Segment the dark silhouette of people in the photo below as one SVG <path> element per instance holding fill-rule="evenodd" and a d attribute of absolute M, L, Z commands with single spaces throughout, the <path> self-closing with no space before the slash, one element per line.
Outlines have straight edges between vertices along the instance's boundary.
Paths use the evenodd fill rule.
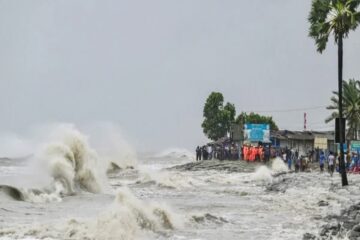
<path fill-rule="evenodd" d="M 201 157 L 202 153 L 201 155 L 201 150 L 199 146 L 197 146 L 196 151 L 196 161 L 201 160 Z"/>
<path fill-rule="evenodd" d="M 270 146 L 266 146 L 264 150 L 264 159 L 265 163 L 268 162 L 269 162 L 270 158 L 271 151 L 270 153 L 271 149 L 270 151 Z"/>
<path fill-rule="evenodd" d="M 202 158 L 203 160 L 207 160 L 208 156 L 208 152 L 207 151 L 206 146 L 203 146 L 201 150 L 202 152 Z"/>

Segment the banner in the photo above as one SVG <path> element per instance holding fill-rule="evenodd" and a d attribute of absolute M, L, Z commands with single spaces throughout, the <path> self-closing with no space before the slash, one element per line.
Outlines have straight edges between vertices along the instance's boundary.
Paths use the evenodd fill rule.
<path fill-rule="evenodd" d="M 351 147 L 351 151 L 357 152 L 360 151 L 360 141 L 351 141 L 351 145 L 350 145 Z"/>
<path fill-rule="evenodd" d="M 314 148 L 318 148 L 324 150 L 328 148 L 327 142 L 328 144 L 328 140 L 327 138 L 315 137 L 314 142 Z"/>
<path fill-rule="evenodd" d="M 270 125 L 268 124 L 245 124 L 244 127 L 244 139 L 245 141 L 256 142 L 262 141 L 263 142 L 270 142 Z"/>

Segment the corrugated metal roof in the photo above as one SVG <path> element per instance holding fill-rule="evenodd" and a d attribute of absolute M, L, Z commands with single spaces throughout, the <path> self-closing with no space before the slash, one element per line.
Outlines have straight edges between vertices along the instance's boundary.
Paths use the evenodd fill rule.
<path fill-rule="evenodd" d="M 277 131 L 272 131 L 271 133 L 271 137 L 274 138 L 282 140 L 288 139 L 295 140 L 313 140 L 317 137 L 323 137 L 333 141 L 334 137 L 334 132 L 332 131 L 326 131 L 322 132 L 318 131 L 294 131 L 284 130 L 281 130 Z"/>

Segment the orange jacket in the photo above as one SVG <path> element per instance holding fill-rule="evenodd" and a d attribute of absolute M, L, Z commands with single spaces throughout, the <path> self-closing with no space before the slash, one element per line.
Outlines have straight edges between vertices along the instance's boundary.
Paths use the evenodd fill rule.
<path fill-rule="evenodd" d="M 243 152 L 244 160 L 247 160 L 247 156 L 248 150 L 247 146 L 243 146 Z"/>
<path fill-rule="evenodd" d="M 256 153 L 256 149 L 253 147 L 251 147 L 250 154 L 250 160 L 253 161 L 255 160 Z"/>

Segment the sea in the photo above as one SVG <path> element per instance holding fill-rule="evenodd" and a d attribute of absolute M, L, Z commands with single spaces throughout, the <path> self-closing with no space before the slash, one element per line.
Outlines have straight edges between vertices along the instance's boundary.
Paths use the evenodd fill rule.
<path fill-rule="evenodd" d="M 74 127 L 67 126 L 58 129 L 28 156 L 7 158 L 0 158 L 0 240 L 19 239 L 89 239 L 109 240 L 152 239 L 196 240 L 269 239 L 303 239 L 304 233 L 311 233 L 318 237 L 321 226 L 328 223 L 326 216 L 339 214 L 350 205 L 360 201 L 360 175 L 349 175 L 349 187 L 342 187 L 340 178 L 336 173 L 332 178 L 327 172 L 321 173 L 316 170 L 304 173 L 296 173 L 289 171 L 281 159 L 276 159 L 266 165 L 256 164 L 239 161 L 221 161 L 212 160 L 204 164 L 195 161 L 193 152 L 185 149 L 173 148 L 158 152 L 141 153 L 122 144 L 122 148 L 112 144 L 92 144 L 91 138 Z M 224 168 L 225 163 L 236 168 Z"/>

